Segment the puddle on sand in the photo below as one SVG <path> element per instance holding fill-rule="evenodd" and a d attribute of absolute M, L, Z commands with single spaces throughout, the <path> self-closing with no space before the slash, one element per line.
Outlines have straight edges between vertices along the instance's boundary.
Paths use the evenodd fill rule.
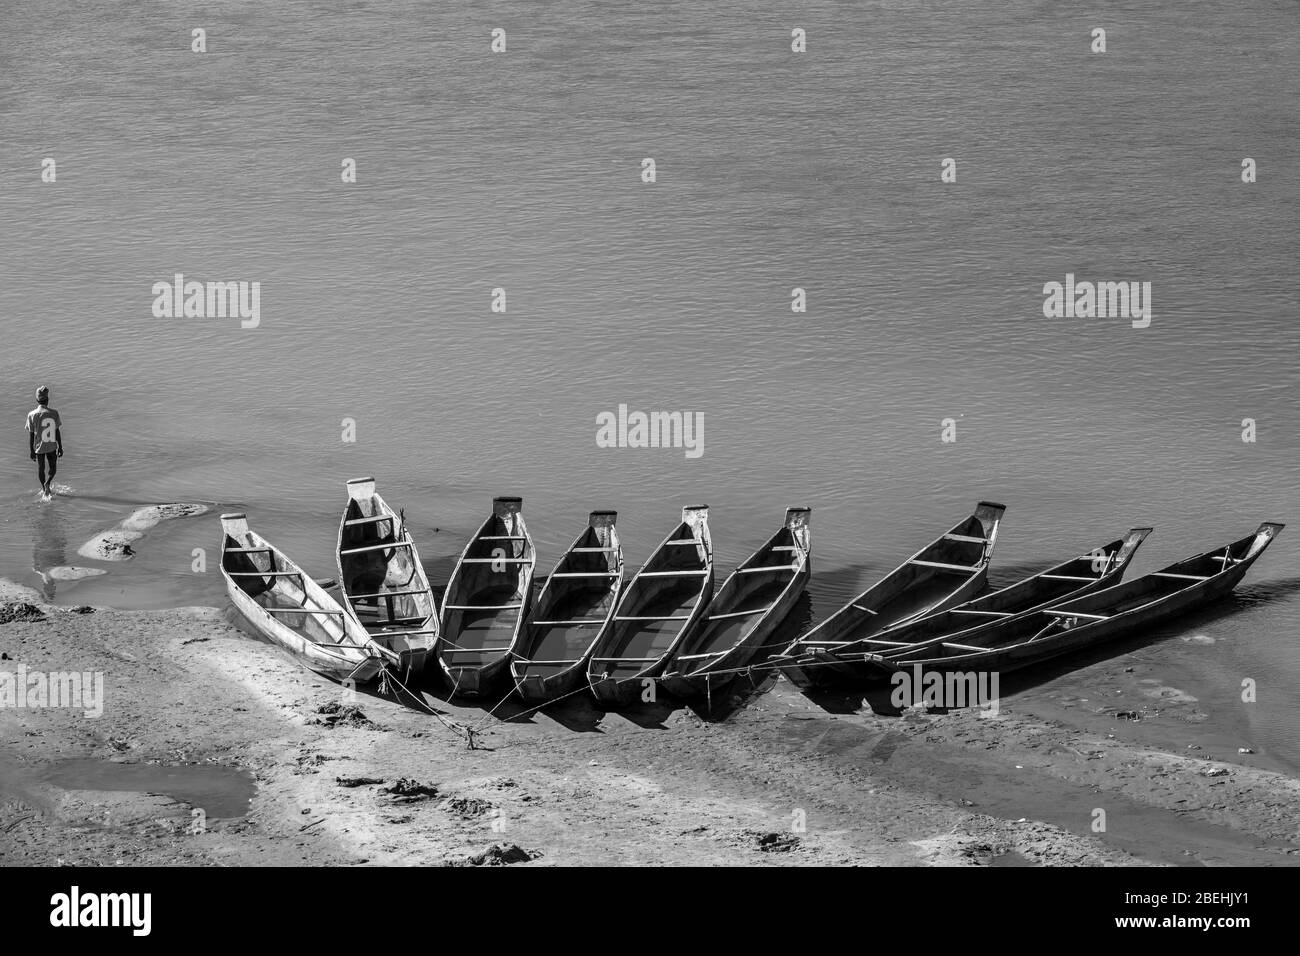
<path fill-rule="evenodd" d="M 1032 861 L 1015 851 L 1007 851 L 994 858 L 988 863 L 992 867 L 1033 867 L 1037 865 Z"/>
<path fill-rule="evenodd" d="M 57 761 L 43 776 L 45 782 L 63 789 L 161 794 L 202 810 L 209 819 L 231 819 L 244 816 L 256 791 L 255 779 L 244 770 L 212 764 L 173 765 L 112 762 L 90 758 Z"/>

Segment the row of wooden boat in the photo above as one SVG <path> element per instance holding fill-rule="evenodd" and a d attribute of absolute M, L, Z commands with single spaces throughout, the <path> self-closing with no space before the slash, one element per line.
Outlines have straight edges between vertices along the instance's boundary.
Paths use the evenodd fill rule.
<path fill-rule="evenodd" d="M 1151 528 L 1139 527 L 1094 551 L 977 598 L 961 602 L 962 585 L 955 580 L 948 594 L 937 586 L 917 610 L 904 604 L 901 613 L 889 577 L 796 641 L 773 662 L 802 689 L 854 688 L 890 678 L 899 671 L 927 672 L 1006 673 L 1136 633 L 1151 630 L 1230 593 L 1285 526 L 1278 522 L 1264 522 L 1251 534 L 1122 584 L 1120 580 Z M 951 533 L 930 547 L 954 539 Z"/>
<path fill-rule="evenodd" d="M 1266 521 L 1255 533 L 1124 584 L 1121 579 L 1151 529 L 1143 526 L 1009 586 L 988 593 L 988 572 L 1005 506 L 981 501 L 972 513 L 775 656 L 772 640 L 804 590 L 811 572 L 810 511 L 790 508 L 781 527 L 714 592 L 713 551 L 706 506 L 683 508 L 681 521 L 628 581 L 614 511 L 596 511 L 534 597 L 535 550 L 518 498 L 502 497 L 459 556 L 440 609 L 404 520 L 365 478 L 351 482 L 338 536 L 340 604 L 282 553 L 250 529 L 244 514 L 224 515 L 222 567 L 232 601 L 262 632 L 328 677 L 363 682 L 384 673 L 415 677 L 432 659 L 452 696 L 478 697 L 510 690 L 539 705 L 589 689 L 607 707 L 632 703 L 651 682 L 682 698 L 700 697 L 752 666 L 776 667 L 804 690 L 865 685 L 903 669 L 1009 671 L 1156 625 L 1230 592 L 1284 526 Z"/>
<path fill-rule="evenodd" d="M 381 498 L 371 477 L 348 482 L 348 499 L 338 532 L 339 603 L 285 555 L 250 529 L 245 514 L 223 514 L 222 569 L 233 604 L 268 637 L 300 657 L 308 666 L 337 680 L 363 682 L 387 672 L 409 680 L 434 660 L 451 696 L 475 698 L 513 689 L 525 700 L 543 704 L 588 688 L 603 703 L 614 707 L 638 699 L 650 681 L 682 697 L 707 696 L 718 676 L 731 677 L 762 649 L 803 592 L 810 573 L 810 511 L 790 508 L 781 527 L 716 590 L 707 506 L 684 507 L 680 522 L 628 581 L 614 511 L 596 511 L 534 597 L 535 548 L 523 518 L 521 498 L 502 497 L 456 561 L 440 610 L 401 512 L 395 511 Z"/>

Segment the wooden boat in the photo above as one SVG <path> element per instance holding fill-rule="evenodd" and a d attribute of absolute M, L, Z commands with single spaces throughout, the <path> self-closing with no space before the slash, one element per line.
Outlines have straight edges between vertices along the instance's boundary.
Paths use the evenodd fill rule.
<path fill-rule="evenodd" d="M 742 563 L 727 578 L 709 605 L 705 623 L 680 645 L 660 682 L 670 693 L 683 698 L 704 697 L 733 678 L 736 670 L 750 662 L 790 612 L 810 578 L 810 508 L 787 509 L 783 526 L 758 551 Z"/>
<path fill-rule="evenodd" d="M 1148 631 L 1182 614 L 1230 593 L 1285 525 L 1266 521 L 1253 534 L 1216 549 L 1178 562 L 1161 570 L 1051 607 L 973 628 L 945 640 L 888 658 L 877 654 L 864 655 L 864 662 L 879 667 L 885 676 L 897 670 L 1008 672 L 1139 631 Z"/>
<path fill-rule="evenodd" d="M 847 644 L 871 636 L 890 627 L 958 605 L 983 591 L 987 583 L 987 573 L 1005 505 L 980 501 L 973 514 L 923 548 L 881 580 L 790 645 L 781 657 L 795 659 L 780 670 L 800 688 L 816 687 L 817 668 L 804 666 L 797 662 L 814 649 L 832 651 Z"/>
<path fill-rule="evenodd" d="M 521 513 L 522 498 L 500 496 L 493 501 L 493 512 L 466 546 L 447 585 L 442 612 L 442 635 L 437 649 L 440 666 L 449 681 L 453 696 L 473 697 L 492 692 L 507 674 L 509 661 L 519 639 L 531 596 L 535 559 L 534 546 Z"/>
<path fill-rule="evenodd" d="M 587 685 L 587 662 L 596 642 L 612 620 L 623 586 L 623 552 L 615 526 L 616 511 L 592 511 L 589 524 L 555 566 L 534 603 L 517 650 L 510 665 L 519 696 L 533 702 L 545 702 L 567 695 Z"/>
<path fill-rule="evenodd" d="M 395 512 L 376 491 L 375 479 L 368 477 L 347 482 L 349 499 L 339 526 L 337 553 L 340 589 L 350 610 L 376 641 L 398 652 L 406 676 L 418 675 L 436 646 L 440 628 L 436 601 L 403 515 Z"/>
<path fill-rule="evenodd" d="M 1151 527 L 1132 528 L 1124 537 L 1008 586 L 946 610 L 905 623 L 830 650 L 814 646 L 801 662 L 817 687 L 851 687 L 881 676 L 878 665 L 864 665 L 860 659 L 869 653 L 875 660 L 913 656 L 950 638 L 960 642 L 960 633 L 986 623 L 1012 618 L 1071 600 L 1119 583 Z"/>
<path fill-rule="evenodd" d="M 312 670 L 335 680 L 362 683 L 375 678 L 384 667 L 400 664 L 398 654 L 377 644 L 363 627 L 292 561 L 249 527 L 245 513 L 221 515 L 223 534 L 221 568 L 231 602 L 255 628 L 271 641 L 290 652 Z"/>
<path fill-rule="evenodd" d="M 684 507 L 681 522 L 659 546 L 625 588 L 612 622 L 594 646 L 588 665 L 588 680 L 598 701 L 607 706 L 622 706 L 641 699 L 647 682 L 658 678 L 679 646 L 700 625 L 713 595 L 713 557 L 707 506 Z"/>

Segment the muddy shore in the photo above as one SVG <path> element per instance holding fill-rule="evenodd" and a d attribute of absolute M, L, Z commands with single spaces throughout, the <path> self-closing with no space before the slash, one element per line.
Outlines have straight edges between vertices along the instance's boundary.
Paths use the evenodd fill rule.
<path fill-rule="evenodd" d="M 1166 752 L 1143 743 L 1140 724 L 1104 715 L 1079 720 L 1065 699 L 1048 711 L 1004 701 L 996 717 L 969 711 L 878 716 L 870 712 L 829 713 L 780 679 L 721 722 L 663 706 L 629 715 L 601 714 L 580 698 L 555 711 L 507 721 L 425 697 L 448 722 L 481 726 L 476 749 L 420 708 L 361 693 L 354 698 L 233 625 L 225 610 L 124 611 L 43 606 L 34 592 L 10 586 L 0 592 L 10 611 L 0 616 L 0 670 L 103 672 L 103 714 L 90 720 L 75 708 L 0 708 L 0 865 L 494 864 L 899 865 L 1293 865 L 1300 860 L 1300 782 L 1288 773 L 1186 751 Z M 165 777 L 134 790 L 110 772 L 123 763 Z M 1141 696 L 1143 676 L 1114 666 L 1101 673 Z M 184 785 L 166 776 L 176 766 L 189 767 Z"/>

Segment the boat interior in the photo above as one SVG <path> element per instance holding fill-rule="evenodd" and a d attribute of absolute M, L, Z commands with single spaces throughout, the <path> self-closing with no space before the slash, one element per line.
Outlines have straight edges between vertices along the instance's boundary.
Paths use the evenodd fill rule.
<path fill-rule="evenodd" d="M 1062 563 L 1021 581 L 963 604 L 960 612 L 972 615 L 1013 614 L 1055 600 L 1062 599 L 1084 587 L 1094 584 L 1121 569 L 1131 556 L 1134 547 L 1125 552 L 1129 537 L 1112 541 L 1090 553 Z M 1139 529 L 1146 533 L 1150 529 Z"/>
<path fill-rule="evenodd" d="M 614 660 L 627 664 L 635 672 L 660 659 L 671 647 L 712 584 L 711 573 L 712 552 L 707 537 L 698 536 L 691 522 L 684 521 L 651 557 L 633 582 L 625 589 L 606 639 L 602 641 L 600 663 L 610 666 L 592 668 L 595 672 L 623 670 Z"/>
<path fill-rule="evenodd" d="M 401 516 L 382 506 L 375 497 L 349 499 L 340 532 L 339 562 L 342 588 L 358 618 L 369 630 L 398 630 L 437 633 L 436 609 L 433 595 Z"/>
<path fill-rule="evenodd" d="M 947 610 L 903 624 L 887 633 L 862 638 L 836 649 L 836 653 L 872 653 L 890 659 L 907 654 L 913 648 L 1027 611 L 1065 599 L 1082 589 L 1096 586 L 1108 576 L 1117 579 L 1152 528 L 1133 528 L 1125 537 L 1001 589 L 984 595 Z"/>
<path fill-rule="evenodd" d="M 477 667 L 498 659 L 511 647 L 529 596 L 535 559 L 534 549 L 519 510 L 519 499 L 496 499 L 493 514 L 468 546 L 447 589 L 443 611 L 443 654 L 449 667 Z"/>
<path fill-rule="evenodd" d="M 684 643 L 675 660 L 681 664 L 683 674 L 707 666 L 710 659 L 718 657 L 739 644 L 763 621 L 765 615 L 782 596 L 793 579 L 806 565 L 806 542 L 796 540 L 796 531 L 787 525 L 730 575 L 711 602 L 706 623 Z"/>
<path fill-rule="evenodd" d="M 612 513 L 592 513 L 592 523 L 559 561 L 549 577 L 529 618 L 527 634 L 517 652 L 531 674 L 563 670 L 583 659 L 605 623 L 616 601 L 623 572 L 622 552 L 613 528 Z"/>
<path fill-rule="evenodd" d="M 954 635 L 953 640 L 918 647 L 912 651 L 889 656 L 890 662 L 895 664 L 917 659 L 938 659 L 1043 640 L 1076 628 L 1103 621 L 1165 599 L 1211 580 L 1218 575 L 1232 572 L 1237 566 L 1254 557 L 1273 532 L 1266 533 L 1262 530 L 1256 534 L 1240 539 L 1232 544 L 1169 566 L 1161 570 L 1019 619 L 993 623 Z"/>
<path fill-rule="evenodd" d="M 863 638 L 904 621 L 947 601 L 974 576 L 985 572 L 993 538 L 986 535 L 985 524 L 978 515 L 972 515 L 910 559 L 834 615 L 808 636 L 807 645 L 833 645 Z"/>
<path fill-rule="evenodd" d="M 223 569 L 237 587 L 275 619 L 315 644 L 336 645 L 345 642 L 346 632 L 343 621 L 344 611 L 320 606 L 305 589 L 302 571 L 275 549 L 250 531 L 227 533 L 223 544 L 222 561 Z"/>

